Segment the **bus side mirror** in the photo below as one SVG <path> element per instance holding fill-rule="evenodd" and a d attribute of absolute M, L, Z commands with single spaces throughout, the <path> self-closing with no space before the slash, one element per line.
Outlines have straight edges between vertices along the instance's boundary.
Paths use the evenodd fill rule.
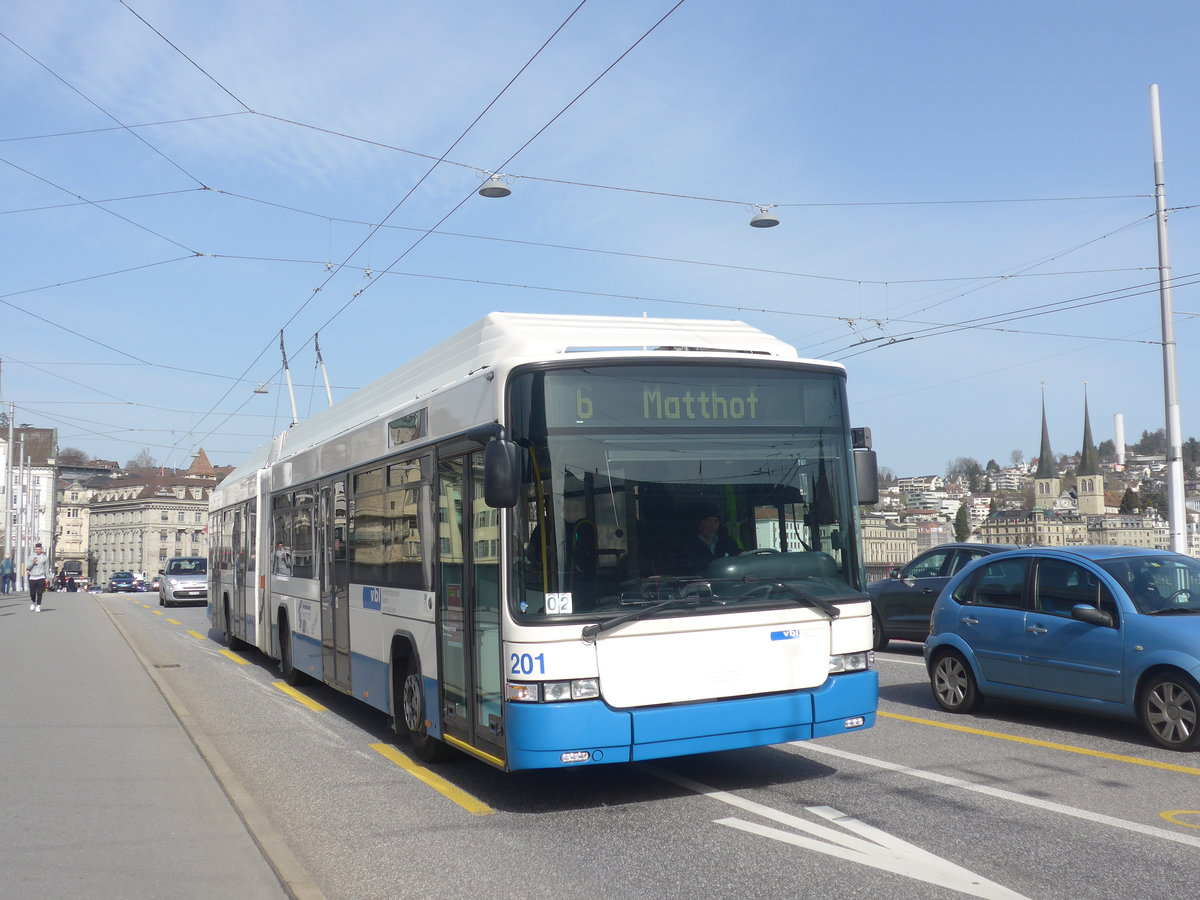
<path fill-rule="evenodd" d="M 854 449 L 853 455 L 859 505 L 873 505 L 879 501 L 879 489 L 877 459 L 875 451 L 867 449 Z"/>
<path fill-rule="evenodd" d="M 494 439 L 487 442 L 484 449 L 484 502 L 492 508 L 512 508 L 517 504 L 520 472 L 518 461 L 518 447 L 516 443 L 501 439 Z"/>

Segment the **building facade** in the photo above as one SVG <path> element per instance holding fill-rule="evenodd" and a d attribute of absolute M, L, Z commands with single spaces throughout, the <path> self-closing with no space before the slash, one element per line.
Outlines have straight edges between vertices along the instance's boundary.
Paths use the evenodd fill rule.
<path fill-rule="evenodd" d="M 89 552 L 90 501 L 96 489 L 80 479 L 59 478 L 57 491 L 54 564 L 56 574 L 65 570 L 75 573 L 77 584 L 83 588 L 95 578 L 94 561 Z"/>
<path fill-rule="evenodd" d="M 56 518 L 56 474 L 57 430 L 23 425 L 12 429 L 10 442 L 7 428 L 0 438 L 0 449 L 4 492 L 0 496 L 0 510 L 9 510 L 7 522 L 2 515 L 4 550 L 11 551 L 20 574 L 24 562 L 32 553 L 35 544 L 40 542 L 53 559 Z"/>
<path fill-rule="evenodd" d="M 151 575 L 159 571 L 168 558 L 175 556 L 206 556 L 208 551 L 207 526 L 208 498 L 216 482 L 213 478 L 142 471 L 118 477 L 96 490 L 92 498 L 89 526 L 89 548 L 95 558 L 97 579 L 103 583 L 118 571 L 133 571 L 136 576 Z"/>

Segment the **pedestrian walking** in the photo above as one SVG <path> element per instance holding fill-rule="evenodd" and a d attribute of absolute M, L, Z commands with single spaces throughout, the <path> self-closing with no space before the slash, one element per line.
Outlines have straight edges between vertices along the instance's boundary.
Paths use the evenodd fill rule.
<path fill-rule="evenodd" d="M 45 590 L 49 569 L 48 557 L 43 550 L 42 544 L 38 542 L 35 546 L 33 555 L 26 566 L 26 579 L 29 586 L 31 601 L 31 611 L 41 612 L 41 601 Z"/>
<path fill-rule="evenodd" d="M 6 554 L 4 558 L 0 563 L 0 591 L 4 594 L 8 594 L 14 591 L 15 571 L 15 566 L 10 554 Z"/>

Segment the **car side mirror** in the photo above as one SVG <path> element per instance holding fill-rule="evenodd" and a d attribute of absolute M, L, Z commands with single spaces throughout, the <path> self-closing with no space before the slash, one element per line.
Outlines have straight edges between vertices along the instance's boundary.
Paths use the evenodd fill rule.
<path fill-rule="evenodd" d="M 1111 614 L 1100 610 L 1090 604 L 1079 604 L 1072 607 L 1071 614 L 1072 618 L 1086 623 L 1103 627 L 1113 627 L 1113 618 Z"/>
<path fill-rule="evenodd" d="M 889 578 L 894 579 L 900 579 L 901 575 L 901 569 L 898 567 L 893 567 L 889 573 Z"/>

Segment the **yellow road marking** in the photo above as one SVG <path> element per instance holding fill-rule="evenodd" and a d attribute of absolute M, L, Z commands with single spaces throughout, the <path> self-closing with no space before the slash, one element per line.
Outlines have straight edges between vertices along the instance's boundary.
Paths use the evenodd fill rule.
<path fill-rule="evenodd" d="M 1160 762 L 1141 758 L 1110 753 L 1074 746 L 979 729 L 899 714 L 877 711 L 878 716 L 930 726 L 1007 741 L 1111 760 L 1158 769 L 1200 776 L 1200 768 Z"/>
<path fill-rule="evenodd" d="M 193 630 L 188 630 L 187 633 L 197 639 L 201 640 L 205 640 L 206 636 L 200 633 Z"/>
<path fill-rule="evenodd" d="M 232 651 L 225 649 L 221 649 L 220 653 L 228 658 L 241 665 L 248 665 L 249 662 Z"/>
<path fill-rule="evenodd" d="M 428 769 L 418 764 L 389 744 L 381 743 L 373 743 L 368 746 L 474 815 L 480 816 L 494 814 L 495 810 Z"/>
<path fill-rule="evenodd" d="M 172 618 L 168 618 L 167 621 L 171 624 L 176 625 L 180 625 L 183 624 L 179 621 Z"/>
<path fill-rule="evenodd" d="M 450 735 L 444 735 L 444 740 L 454 746 L 470 754 L 501 767 L 504 767 L 504 760 L 476 748 Z"/>
<path fill-rule="evenodd" d="M 308 697 L 294 688 L 281 681 L 271 683 L 273 686 L 291 697 L 310 709 L 316 711 L 323 711 L 327 708 Z"/>
<path fill-rule="evenodd" d="M 1160 817 L 1173 824 L 1179 825 L 1190 828 L 1200 829 L 1200 823 L 1192 823 L 1179 820 L 1178 816 L 1193 816 L 1200 817 L 1200 810 L 1170 810 L 1160 813 Z"/>
<path fill-rule="evenodd" d="M 153 610 L 154 615 L 164 615 L 164 613 L 160 610 Z M 146 608 L 151 608 L 148 606 L 146 606 Z"/>

